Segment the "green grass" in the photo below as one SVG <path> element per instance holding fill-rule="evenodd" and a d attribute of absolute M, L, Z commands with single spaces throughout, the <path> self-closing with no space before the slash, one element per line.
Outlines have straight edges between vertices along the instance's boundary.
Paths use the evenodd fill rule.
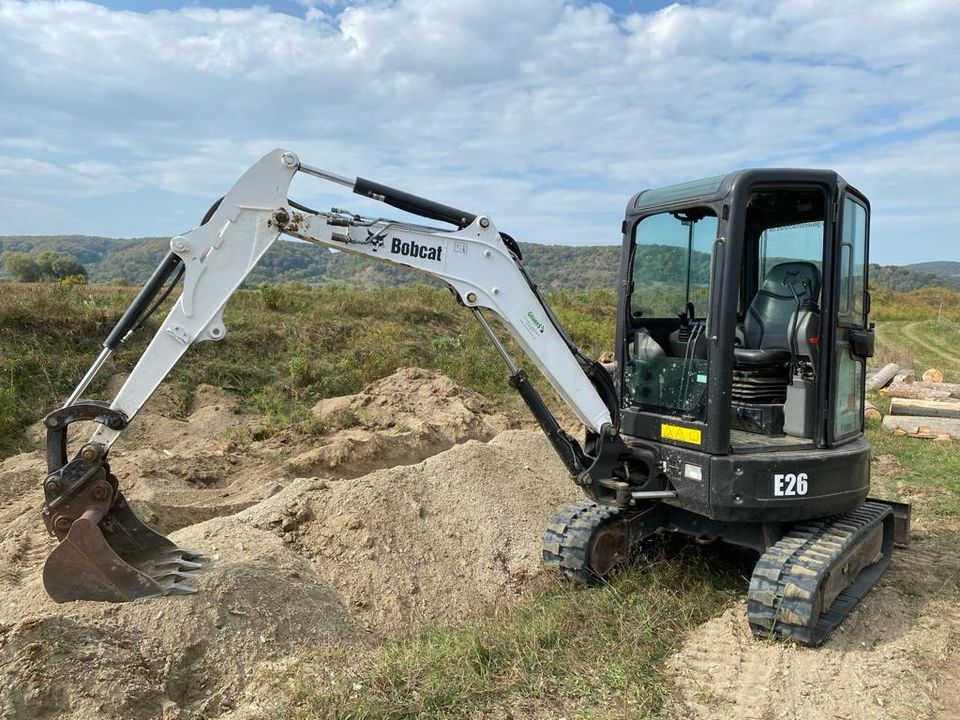
<path fill-rule="evenodd" d="M 960 520 L 960 449 L 957 442 L 939 442 L 895 435 L 883 429 L 880 422 L 867 420 L 867 439 L 871 446 L 873 456 L 893 456 L 896 464 L 895 469 L 872 473 L 872 493 L 883 498 L 912 504 L 914 515 L 927 520 Z M 876 396 L 873 401 L 883 415 L 887 413 L 890 400 Z"/>
<path fill-rule="evenodd" d="M 942 370 L 947 381 L 955 382 L 960 376 L 960 330 L 956 323 L 943 321 L 929 320 L 925 321 L 881 321 L 877 326 L 877 363 L 895 362 L 905 368 L 914 368 L 919 375 L 927 369 L 936 367 Z M 924 343 L 919 343 L 912 338 L 920 338 Z"/>
<path fill-rule="evenodd" d="M 274 680 L 283 702 L 263 720 L 399 720 L 403 718 L 447 719 L 481 717 L 512 710 L 515 717 L 525 717 L 531 710 L 546 711 L 549 717 L 654 717 L 671 688 L 664 661 L 678 647 L 686 631 L 716 614 L 743 590 L 730 563 L 722 570 L 689 545 L 671 559 L 645 563 L 596 588 L 554 585 L 518 606 L 454 626 L 432 628 L 406 640 L 393 641 L 357 657 L 355 649 L 322 649 L 302 657 L 296 672 Z"/>
<path fill-rule="evenodd" d="M 933 518 L 960 518 L 960 449 L 957 442 L 935 442 L 891 434 L 882 428 L 880 422 L 867 420 L 867 437 L 875 456 L 883 455 L 895 457 L 899 466 L 890 478 L 875 474 L 875 490 L 882 490 L 889 499 L 908 501 L 913 504 L 915 514 Z M 954 321 L 931 319 L 917 321 L 895 320 L 878 323 L 880 359 L 914 367 L 918 374 L 931 367 L 942 369 L 946 382 L 960 382 L 960 350 L 960 326 Z M 889 408 L 889 399 L 873 393 L 871 400 L 885 416 Z M 919 343 L 907 336 L 907 332 L 924 342 Z"/>
<path fill-rule="evenodd" d="M 904 367 L 914 367 L 919 373 L 931 367 L 938 367 L 948 374 L 960 379 L 960 362 L 948 356 L 959 354 L 950 352 L 950 348 L 960 347 L 956 344 L 960 337 L 960 292 L 944 288 L 931 287 L 904 293 L 895 293 L 882 288 L 872 288 L 872 306 L 871 319 L 877 323 L 877 360 L 882 363 L 895 362 Z M 908 327 L 913 328 L 912 332 L 934 346 L 934 350 L 917 343 L 906 335 Z"/>
<path fill-rule="evenodd" d="M 307 409 L 321 398 L 353 393 L 405 365 L 438 369 L 460 383 L 494 399 L 513 393 L 506 383 L 507 370 L 470 313 L 458 305 L 447 291 L 423 286 L 377 289 L 266 285 L 255 291 L 239 291 L 224 312 L 228 336 L 221 342 L 200 344 L 190 349 L 168 380 L 186 413 L 191 389 L 204 382 L 238 392 L 248 409 L 260 413 L 264 421 L 256 433 L 259 438 L 308 421 Z M 25 446 L 20 429 L 37 420 L 64 400 L 99 352 L 101 343 L 132 297 L 132 290 L 111 288 L 0 284 L 0 459 Z M 591 293 L 550 295 L 550 301 L 576 343 L 593 356 L 613 347 L 614 294 L 597 290 Z M 113 358 L 86 395 L 103 399 L 105 382 L 113 373 L 130 371 L 166 310 L 162 311 Z M 530 373 L 534 369 L 512 342 L 507 345 Z"/>

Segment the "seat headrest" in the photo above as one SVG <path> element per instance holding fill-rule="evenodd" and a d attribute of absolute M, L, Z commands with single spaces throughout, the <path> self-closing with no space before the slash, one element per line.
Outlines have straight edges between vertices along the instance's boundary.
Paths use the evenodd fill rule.
<path fill-rule="evenodd" d="M 810 262 L 802 261 L 790 261 L 777 264 L 768 271 L 760 288 L 761 293 L 791 300 L 797 297 L 802 301 L 806 299 L 818 301 L 820 290 L 820 272 L 816 265 Z"/>

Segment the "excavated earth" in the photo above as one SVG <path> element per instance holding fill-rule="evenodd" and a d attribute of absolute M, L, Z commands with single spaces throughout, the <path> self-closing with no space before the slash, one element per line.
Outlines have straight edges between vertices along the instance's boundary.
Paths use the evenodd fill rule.
<path fill-rule="evenodd" d="M 520 599 L 541 574 L 539 535 L 555 508 L 580 497 L 540 432 L 518 427 L 489 401 L 436 373 L 410 368 L 375 383 L 357 395 L 323 401 L 313 409 L 319 431 L 306 435 L 287 431 L 261 442 L 249 440 L 258 420 L 241 412 L 236 398 L 214 387 L 198 386 L 186 418 L 161 389 L 111 452 L 111 466 L 138 514 L 179 543 L 205 552 L 198 594 L 120 604 L 81 602 L 56 605 L 43 592 L 39 570 L 55 542 L 44 533 L 38 515 L 44 466 L 39 449 L 0 462 L 0 718 L 242 718 L 264 706 L 260 681 L 302 650 L 329 643 L 361 648 Z M 934 718 L 955 714 L 960 619 L 956 604 L 960 550 L 956 531 L 920 527 L 913 550 L 898 554 L 890 573 L 846 625 L 818 651 L 751 639 L 739 604 L 697 629 L 670 661 L 676 688 L 666 710 L 675 718 Z"/>
<path fill-rule="evenodd" d="M 181 544 L 206 553 L 198 594 L 118 604 L 83 602 L 56 605 L 43 592 L 39 570 L 55 542 L 44 533 L 38 515 L 44 466 L 40 450 L 6 459 L 0 468 L 0 718 L 170 718 L 214 717 L 230 711 L 260 664 L 323 643 L 373 644 L 388 636 L 402 636 L 433 622 L 455 622 L 470 613 L 518 598 L 541 571 L 539 536 L 554 509 L 579 496 L 546 442 L 534 431 L 520 430 L 489 401 L 436 373 L 406 368 L 352 396 L 324 401 L 313 409 L 321 433 L 305 437 L 286 432 L 262 442 L 242 441 L 257 420 L 240 412 L 235 397 L 206 385 L 196 389 L 188 417 L 174 420 L 173 400 L 159 391 L 111 452 L 111 466 L 136 513 Z"/>

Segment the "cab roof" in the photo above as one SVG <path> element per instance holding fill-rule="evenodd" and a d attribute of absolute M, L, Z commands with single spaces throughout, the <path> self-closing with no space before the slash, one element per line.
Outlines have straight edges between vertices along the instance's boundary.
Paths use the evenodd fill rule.
<path fill-rule="evenodd" d="M 736 184 L 744 181 L 749 183 L 760 182 L 782 183 L 797 182 L 814 182 L 829 185 L 834 187 L 846 185 L 845 181 L 834 170 L 785 168 L 749 168 L 738 170 L 725 174 L 642 191 L 633 197 L 627 209 L 629 214 L 635 214 L 654 207 L 687 205 L 699 202 L 711 202 L 728 196 Z"/>

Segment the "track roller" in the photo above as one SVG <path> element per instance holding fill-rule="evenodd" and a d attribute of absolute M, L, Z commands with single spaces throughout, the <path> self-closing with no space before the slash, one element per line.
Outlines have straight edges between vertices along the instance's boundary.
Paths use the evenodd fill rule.
<path fill-rule="evenodd" d="M 618 521 L 618 508 L 605 506 L 589 501 L 582 501 L 562 508 L 551 520 L 543 536 L 543 561 L 547 567 L 558 570 L 567 578 L 583 584 L 591 584 L 606 577 L 625 562 L 629 555 L 628 539 L 625 526 Z"/>

